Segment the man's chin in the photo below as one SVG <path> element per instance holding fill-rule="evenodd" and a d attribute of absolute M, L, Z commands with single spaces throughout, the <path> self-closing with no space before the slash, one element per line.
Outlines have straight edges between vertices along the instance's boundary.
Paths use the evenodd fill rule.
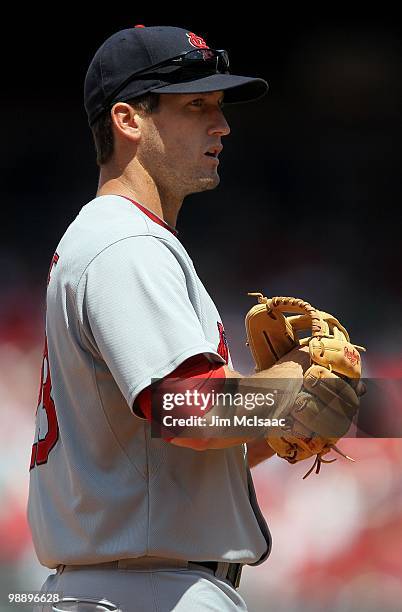
<path fill-rule="evenodd" d="M 200 192 L 207 190 L 210 190 L 215 188 L 219 185 L 220 181 L 220 178 L 218 174 L 214 175 L 216 176 L 210 177 L 204 177 L 200 179 L 197 181 L 198 185 L 194 189 L 193 193 Z"/>

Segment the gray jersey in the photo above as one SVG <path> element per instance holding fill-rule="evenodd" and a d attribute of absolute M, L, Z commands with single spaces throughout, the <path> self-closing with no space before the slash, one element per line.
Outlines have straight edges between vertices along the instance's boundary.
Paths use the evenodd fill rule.
<path fill-rule="evenodd" d="M 147 555 L 192 560 L 236 561 L 253 564 L 266 558 L 270 548 L 270 535 L 257 504 L 246 460 L 246 447 L 241 445 L 227 449 L 200 451 L 177 447 L 163 440 L 151 437 L 150 424 L 131 411 L 135 397 L 156 378 L 164 377 L 191 356 L 202 354 L 219 363 L 230 362 L 221 320 L 215 305 L 202 284 L 186 251 L 169 227 L 151 213 L 121 196 L 100 196 L 84 206 L 59 243 L 48 277 L 45 350 L 31 464 L 28 517 L 38 558 L 43 565 L 53 569 L 59 564 L 86 564 Z"/>

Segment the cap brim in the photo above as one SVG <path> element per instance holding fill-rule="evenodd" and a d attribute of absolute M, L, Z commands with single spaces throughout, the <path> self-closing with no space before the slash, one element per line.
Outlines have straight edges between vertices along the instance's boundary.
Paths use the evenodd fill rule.
<path fill-rule="evenodd" d="M 225 92 L 224 103 L 230 103 L 245 102 L 258 99 L 264 95 L 268 90 L 268 83 L 264 80 L 259 78 L 249 77 L 227 74 L 215 74 L 205 77 L 172 84 L 159 86 L 150 90 L 160 94 L 201 93 L 223 90 Z"/>

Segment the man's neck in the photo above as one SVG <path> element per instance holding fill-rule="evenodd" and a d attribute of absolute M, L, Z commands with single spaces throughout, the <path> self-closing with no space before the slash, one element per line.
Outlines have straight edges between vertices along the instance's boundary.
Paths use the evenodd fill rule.
<path fill-rule="evenodd" d="M 147 180 L 139 182 L 130 180 L 126 177 L 122 176 L 114 177 L 108 176 L 105 172 L 101 170 L 96 196 L 109 195 L 120 195 L 128 197 L 138 202 L 153 212 L 167 223 L 174 228 L 176 225 L 178 213 L 183 202 L 164 193 L 163 195 L 149 176 Z"/>

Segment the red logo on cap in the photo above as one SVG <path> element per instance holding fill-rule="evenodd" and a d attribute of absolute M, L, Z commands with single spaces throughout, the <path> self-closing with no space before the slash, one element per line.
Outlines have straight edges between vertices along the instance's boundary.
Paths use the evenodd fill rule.
<path fill-rule="evenodd" d="M 202 37 L 196 35 L 195 33 L 190 32 L 186 34 L 188 35 L 187 36 L 191 45 L 197 48 L 206 48 L 208 49 L 209 47 L 205 41 Z"/>

